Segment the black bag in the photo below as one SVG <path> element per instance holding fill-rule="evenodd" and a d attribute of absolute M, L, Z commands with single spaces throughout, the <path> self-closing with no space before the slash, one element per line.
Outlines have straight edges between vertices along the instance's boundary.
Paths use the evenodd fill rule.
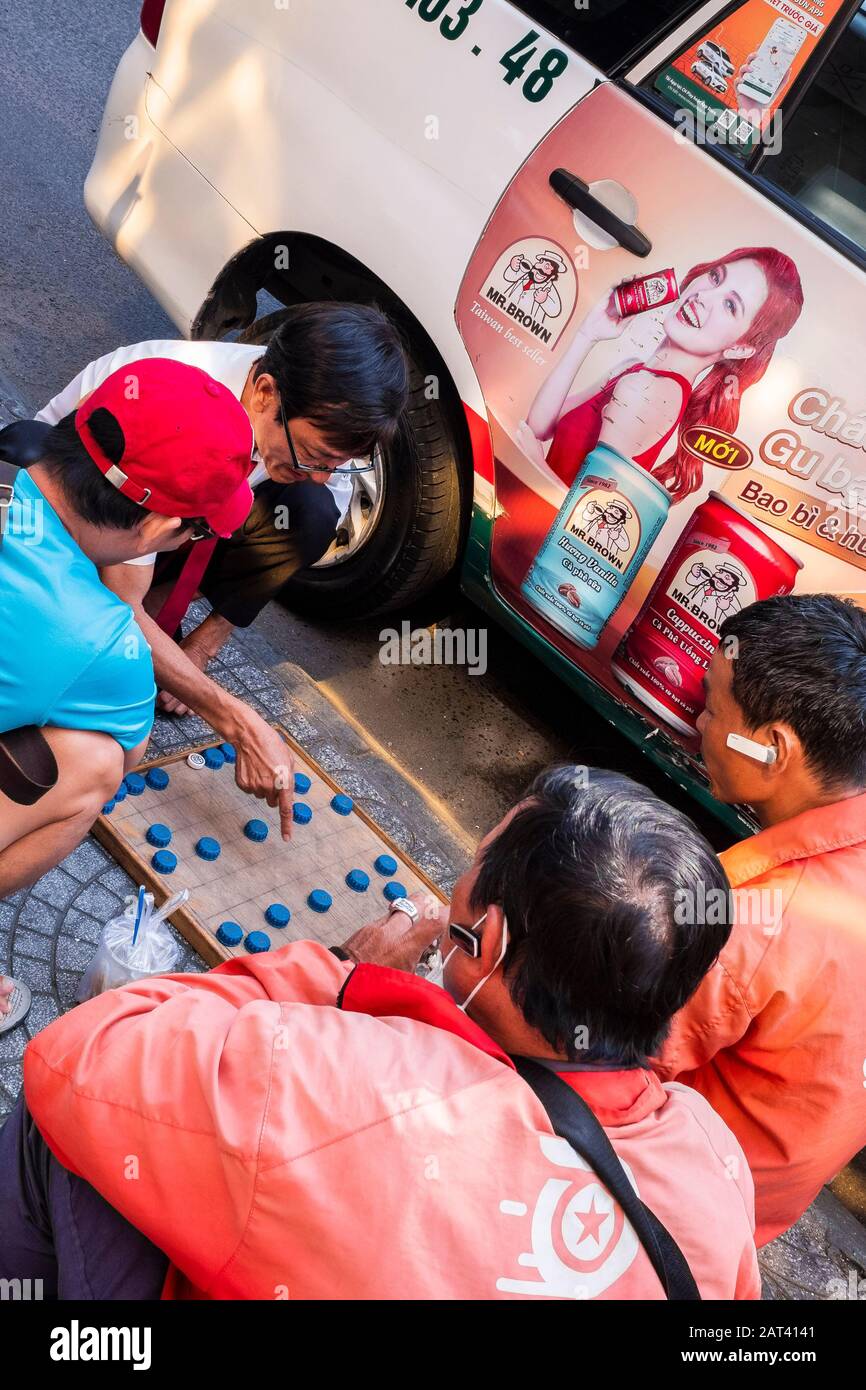
<path fill-rule="evenodd" d="M 567 1083 L 546 1067 L 528 1058 L 514 1057 L 513 1061 L 518 1073 L 529 1085 L 547 1112 L 554 1132 L 569 1143 L 575 1153 L 584 1159 L 623 1211 L 650 1259 L 669 1301 L 700 1301 L 701 1295 L 684 1255 L 666 1228 L 637 1195 L 603 1128 L 587 1104 Z"/>

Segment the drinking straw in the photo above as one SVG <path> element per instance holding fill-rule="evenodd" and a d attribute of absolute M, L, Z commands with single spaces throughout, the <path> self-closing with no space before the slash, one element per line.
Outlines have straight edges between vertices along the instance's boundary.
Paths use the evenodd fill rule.
<path fill-rule="evenodd" d="M 145 896 L 145 886 L 141 885 L 139 889 L 137 906 L 132 941 L 133 949 L 135 945 L 140 923 L 143 912 Z"/>

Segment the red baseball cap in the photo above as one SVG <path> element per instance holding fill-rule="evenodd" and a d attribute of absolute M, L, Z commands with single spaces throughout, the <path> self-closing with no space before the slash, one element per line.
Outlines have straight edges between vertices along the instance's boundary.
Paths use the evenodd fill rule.
<path fill-rule="evenodd" d="M 109 482 L 130 499 L 150 511 L 166 516 L 205 520 L 217 536 L 228 537 L 244 522 L 254 501 L 248 479 L 253 467 L 254 436 L 248 415 L 234 394 L 199 368 L 166 358 L 147 358 L 127 364 L 110 375 L 81 403 L 75 417 L 75 428 L 90 457 Z M 122 431 L 124 443 L 122 457 L 115 463 L 95 441 L 89 422 L 95 410 L 108 410 Z"/>

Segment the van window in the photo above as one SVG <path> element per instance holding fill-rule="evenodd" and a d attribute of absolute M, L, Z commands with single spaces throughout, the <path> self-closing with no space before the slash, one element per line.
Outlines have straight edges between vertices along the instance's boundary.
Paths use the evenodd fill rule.
<path fill-rule="evenodd" d="M 866 251 L 866 4 L 860 6 L 791 116 L 786 117 L 784 110 L 780 153 L 764 157 L 759 170 L 761 177 L 796 200 L 813 215 Z"/>
<path fill-rule="evenodd" d="M 639 49 L 659 39 L 690 13 L 702 8 L 702 0 L 574 0 L 510 0 L 515 7 L 556 35 L 603 71 L 609 72 L 634 59 Z"/>

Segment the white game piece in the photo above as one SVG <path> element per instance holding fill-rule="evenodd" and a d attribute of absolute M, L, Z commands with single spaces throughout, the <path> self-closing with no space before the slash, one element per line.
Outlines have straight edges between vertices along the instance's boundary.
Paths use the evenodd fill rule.
<path fill-rule="evenodd" d="M 203 769 L 206 765 L 206 761 L 203 755 L 197 752 L 192 752 L 186 758 L 187 764 L 191 767 L 197 769 Z"/>

